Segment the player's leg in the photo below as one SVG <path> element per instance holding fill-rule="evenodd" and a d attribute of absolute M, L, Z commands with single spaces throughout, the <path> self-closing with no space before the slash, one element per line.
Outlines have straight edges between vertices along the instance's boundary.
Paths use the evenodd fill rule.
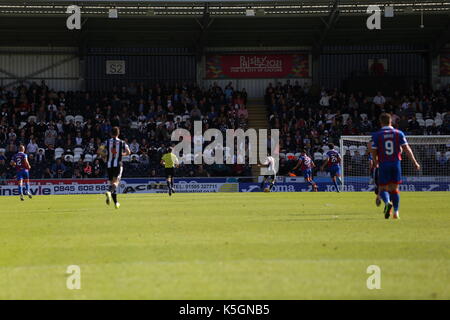
<path fill-rule="evenodd" d="M 168 190 L 169 196 L 173 195 L 172 194 L 172 184 L 171 179 L 172 181 L 172 176 L 170 168 L 166 168 L 165 170 L 166 176 L 166 182 Z"/>
<path fill-rule="evenodd" d="M 387 220 L 390 216 L 392 209 L 393 205 L 392 205 L 389 191 L 389 187 L 390 183 L 392 180 L 391 168 L 389 163 L 382 163 L 381 165 L 380 163 L 379 174 L 379 181 L 380 185 L 379 190 L 379 195 L 381 199 L 385 204 L 384 210 L 383 212 Z"/>
<path fill-rule="evenodd" d="M 32 199 L 32 196 L 29 189 L 29 172 L 27 171 L 26 170 L 24 179 L 25 181 L 25 189 L 24 193 L 26 196 L 27 194 L 29 198 Z"/>
<path fill-rule="evenodd" d="M 265 175 L 264 177 L 263 175 L 263 179 L 261 183 L 260 187 L 261 191 L 262 189 L 263 191 L 266 184 L 269 177 L 270 176 Z"/>
<path fill-rule="evenodd" d="M 23 192 L 23 179 L 22 177 L 18 175 L 17 182 L 18 180 L 18 191 L 20 198 L 21 201 L 24 201 Z"/>
<path fill-rule="evenodd" d="M 171 179 L 171 187 L 172 193 L 175 193 L 174 182 L 174 180 L 175 168 L 172 168 L 171 171 L 172 172 Z"/>
<path fill-rule="evenodd" d="M 376 206 L 380 206 L 381 204 L 380 192 L 379 187 L 379 182 L 378 173 L 379 169 L 377 168 L 376 167 L 373 171 L 373 180 L 375 185 L 375 189 L 374 191 L 376 195 L 376 202 L 375 200 Z"/>
<path fill-rule="evenodd" d="M 269 175 L 270 182 L 269 187 L 269 191 L 271 191 L 275 183 L 276 177 L 275 175 L 271 175 L 270 177 Z"/>
<path fill-rule="evenodd" d="M 108 178 L 109 187 L 108 185 L 108 191 L 105 192 L 106 199 L 106 203 L 108 206 L 112 202 L 112 198 L 113 180 L 113 176 L 114 176 L 112 168 L 108 168 L 107 170 Z"/>
<path fill-rule="evenodd" d="M 401 182 L 401 165 L 398 161 L 392 169 L 393 171 L 393 183 L 390 184 L 389 189 L 391 200 L 393 205 L 394 213 L 393 218 L 396 219 L 400 219 L 399 214 L 400 196 L 399 185 Z"/>
<path fill-rule="evenodd" d="M 117 210 L 120 206 L 120 204 L 117 199 L 117 192 L 121 178 L 123 170 L 123 166 L 118 169 L 118 174 L 113 177 L 112 184 L 112 188 L 111 195 L 116 208 Z"/>

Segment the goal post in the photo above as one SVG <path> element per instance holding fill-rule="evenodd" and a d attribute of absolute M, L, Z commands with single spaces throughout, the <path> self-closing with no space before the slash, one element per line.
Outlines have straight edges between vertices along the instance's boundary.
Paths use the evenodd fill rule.
<path fill-rule="evenodd" d="M 400 186 L 400 190 L 407 191 L 450 191 L 450 135 L 434 136 L 406 136 L 407 141 L 421 166 L 421 170 L 417 171 L 409 159 L 403 154 L 402 169 L 403 184 Z M 340 141 L 341 163 L 341 170 L 343 187 L 343 191 L 372 191 L 374 187 L 370 174 L 368 144 L 372 136 L 341 136 Z"/>

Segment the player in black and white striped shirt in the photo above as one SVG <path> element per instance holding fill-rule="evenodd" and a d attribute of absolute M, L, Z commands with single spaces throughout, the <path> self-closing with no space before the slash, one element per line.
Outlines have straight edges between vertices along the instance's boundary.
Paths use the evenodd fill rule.
<path fill-rule="evenodd" d="M 106 197 L 106 202 L 108 206 L 113 200 L 116 209 L 120 208 L 120 204 L 117 200 L 117 190 L 119 185 L 123 170 L 122 161 L 122 156 L 127 156 L 131 154 L 130 148 L 124 141 L 119 139 L 120 131 L 119 127 L 113 127 L 111 135 L 111 138 L 106 141 L 98 150 L 98 154 L 102 156 L 106 162 L 108 178 L 110 185 L 110 190 L 105 193 Z"/>

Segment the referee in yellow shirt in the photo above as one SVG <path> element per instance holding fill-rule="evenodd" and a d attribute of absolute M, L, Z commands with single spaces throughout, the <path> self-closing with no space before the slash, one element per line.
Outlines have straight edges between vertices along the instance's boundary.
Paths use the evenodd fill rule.
<path fill-rule="evenodd" d="M 171 196 L 173 192 L 174 193 L 175 193 L 174 184 L 174 168 L 179 166 L 179 162 L 177 156 L 173 153 L 173 149 L 174 148 L 170 147 L 167 149 L 167 153 L 164 154 L 161 159 L 161 163 L 165 168 L 166 180 L 168 188 L 169 196 Z"/>

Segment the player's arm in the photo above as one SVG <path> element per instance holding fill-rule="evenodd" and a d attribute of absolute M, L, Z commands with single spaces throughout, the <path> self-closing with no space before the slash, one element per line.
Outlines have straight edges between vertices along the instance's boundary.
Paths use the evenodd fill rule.
<path fill-rule="evenodd" d="M 294 171 L 298 169 L 298 167 L 302 166 L 301 165 L 302 160 L 300 159 L 299 159 L 296 165 L 292 170 Z"/>
<path fill-rule="evenodd" d="M 163 158 L 162 156 L 160 163 L 163 167 L 165 165 L 164 156 L 163 154 Z"/>
<path fill-rule="evenodd" d="M 405 144 L 400 147 L 402 147 L 402 151 L 406 153 L 407 157 L 410 159 L 417 170 L 420 170 L 420 165 L 417 161 L 412 150 L 409 145 L 410 144 Z"/>
<path fill-rule="evenodd" d="M 11 166 L 14 167 L 16 166 L 16 162 L 13 160 L 11 160 L 10 163 Z"/>
<path fill-rule="evenodd" d="M 174 164 L 176 168 L 177 166 L 177 169 L 180 165 L 180 163 L 178 158 L 175 154 L 174 157 Z"/>
<path fill-rule="evenodd" d="M 24 158 L 24 160 L 23 160 L 25 164 L 25 167 L 28 168 L 29 171 L 31 169 L 31 165 L 29 163 L 28 158 Z"/>
<path fill-rule="evenodd" d="M 314 162 L 314 161 L 311 160 L 311 164 L 312 168 L 316 168 L 316 166 Z"/>
<path fill-rule="evenodd" d="M 124 148 L 125 150 L 126 151 L 122 152 L 122 156 L 127 156 L 131 155 L 131 151 L 128 145 L 126 144 L 124 144 Z"/>

